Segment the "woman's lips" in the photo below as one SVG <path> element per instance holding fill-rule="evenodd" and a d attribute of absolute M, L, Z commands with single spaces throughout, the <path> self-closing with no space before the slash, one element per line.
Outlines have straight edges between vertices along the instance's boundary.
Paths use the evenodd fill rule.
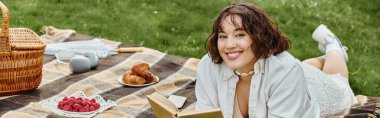
<path fill-rule="evenodd" d="M 235 52 L 230 52 L 226 53 L 227 58 L 230 60 L 235 60 L 236 59 L 241 55 L 242 51 L 237 51 Z"/>

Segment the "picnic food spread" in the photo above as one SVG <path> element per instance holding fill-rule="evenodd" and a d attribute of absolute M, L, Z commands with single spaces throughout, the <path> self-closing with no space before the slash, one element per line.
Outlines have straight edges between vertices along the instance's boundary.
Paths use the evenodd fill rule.
<path fill-rule="evenodd" d="M 150 71 L 149 65 L 146 63 L 138 63 L 134 65 L 133 66 L 131 70 L 131 71 L 126 72 L 123 76 L 123 82 L 127 83 L 128 84 L 137 84 L 152 83 L 157 82 L 157 77 L 152 73 Z"/>

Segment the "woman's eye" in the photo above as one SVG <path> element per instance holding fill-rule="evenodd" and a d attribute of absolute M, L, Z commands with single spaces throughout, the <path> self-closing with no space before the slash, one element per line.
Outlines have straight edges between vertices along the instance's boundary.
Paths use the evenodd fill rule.
<path fill-rule="evenodd" d="M 242 33 L 239 34 L 237 34 L 236 37 L 244 37 L 246 35 Z"/>
<path fill-rule="evenodd" d="M 227 36 L 221 35 L 219 35 L 219 38 L 222 39 L 227 38 Z"/>

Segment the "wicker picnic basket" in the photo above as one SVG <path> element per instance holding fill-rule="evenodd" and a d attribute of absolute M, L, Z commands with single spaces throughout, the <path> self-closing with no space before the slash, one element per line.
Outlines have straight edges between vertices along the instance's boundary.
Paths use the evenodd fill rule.
<path fill-rule="evenodd" d="M 42 65 L 45 48 L 45 44 L 40 40 L 38 35 L 29 29 L 23 28 L 9 28 L 9 13 L 7 7 L 0 1 L 0 7 L 2 11 L 2 27 L 0 37 L 0 96 L 9 95 L 35 90 L 39 85 L 41 81 L 42 75 Z"/>

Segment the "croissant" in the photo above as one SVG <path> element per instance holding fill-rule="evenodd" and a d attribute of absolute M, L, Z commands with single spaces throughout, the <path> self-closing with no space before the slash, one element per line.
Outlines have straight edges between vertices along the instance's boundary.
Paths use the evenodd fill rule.
<path fill-rule="evenodd" d="M 145 78 L 147 83 L 156 82 L 157 80 L 156 76 L 149 71 L 149 69 L 150 69 L 148 64 L 146 63 L 138 63 L 140 64 L 136 64 L 132 67 L 131 71 L 132 69 L 132 73 L 140 77 Z"/>
<path fill-rule="evenodd" d="M 131 71 L 129 71 L 123 75 L 123 81 L 128 84 L 143 84 L 147 81 L 143 78 L 135 75 L 133 75 Z"/>
<path fill-rule="evenodd" d="M 150 69 L 148 64 L 146 63 L 138 63 L 134 65 L 133 64 L 131 71 L 132 69 L 132 73 L 136 74 L 146 70 L 149 70 Z"/>

